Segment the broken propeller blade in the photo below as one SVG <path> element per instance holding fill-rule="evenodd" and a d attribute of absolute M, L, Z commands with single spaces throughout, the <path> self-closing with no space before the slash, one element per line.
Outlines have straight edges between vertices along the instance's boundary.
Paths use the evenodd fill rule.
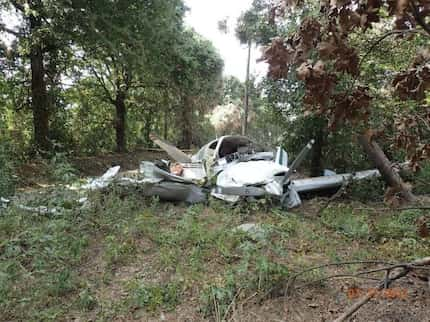
<path fill-rule="evenodd" d="M 151 135 L 150 137 L 152 141 L 167 153 L 171 158 L 177 162 L 184 163 L 190 163 L 192 162 L 191 157 L 186 154 L 185 153 L 174 146 L 163 140 L 154 135 Z"/>

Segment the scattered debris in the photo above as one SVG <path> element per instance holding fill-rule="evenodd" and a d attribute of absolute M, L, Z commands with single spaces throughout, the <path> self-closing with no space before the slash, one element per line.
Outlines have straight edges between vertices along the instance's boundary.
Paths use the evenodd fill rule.
<path fill-rule="evenodd" d="M 264 239 L 266 235 L 266 231 L 264 229 L 260 224 L 252 223 L 247 223 L 239 226 L 234 229 L 235 232 L 239 231 L 247 233 L 250 238 L 257 241 L 260 240 Z"/>
<path fill-rule="evenodd" d="M 1 206 L 0 208 L 7 208 L 11 201 L 8 199 L 6 199 L 2 197 L 0 197 L 0 206 Z"/>
<path fill-rule="evenodd" d="M 29 212 L 34 213 L 41 215 L 55 215 L 59 213 L 60 211 L 59 209 L 55 208 L 53 208 L 51 209 L 44 206 L 34 207 L 30 207 L 23 205 L 17 205 L 16 207 L 19 209 Z"/>
<path fill-rule="evenodd" d="M 264 147 L 243 136 L 223 136 L 210 142 L 204 146 L 194 155 L 190 157 L 172 145 L 152 135 L 152 140 L 169 154 L 176 161 L 170 167 L 170 174 L 153 164 L 157 170 L 151 169 L 147 162 L 143 164 L 148 170 L 143 169 L 143 177 L 150 178 L 156 173 L 166 181 L 181 182 L 186 184 L 191 182 L 205 189 L 210 189 L 211 196 L 232 203 L 237 202 L 240 198 L 268 196 L 279 199 L 285 208 L 293 208 L 301 205 L 300 192 L 310 191 L 341 187 L 345 181 L 354 181 L 379 176 L 379 170 L 364 171 L 351 174 L 337 174 L 327 169 L 324 177 L 291 180 L 291 176 L 305 159 L 315 143 L 313 140 L 307 144 L 292 163 L 288 165 L 288 153 L 279 147 L 274 151 Z M 217 182 L 210 186 L 209 182 Z"/>
<path fill-rule="evenodd" d="M 118 174 L 120 170 L 120 166 L 116 166 L 111 168 L 104 174 L 99 178 L 93 179 L 88 182 L 88 184 L 82 186 L 81 188 L 84 189 L 91 190 L 95 190 L 105 188 L 109 185 Z"/>
<path fill-rule="evenodd" d="M 123 187 L 134 187 L 144 196 L 158 196 L 161 200 L 194 203 L 200 203 L 206 201 L 209 194 L 216 198 L 232 203 L 238 202 L 242 198 L 251 200 L 255 198 L 268 196 L 279 200 L 284 208 L 293 208 L 301 205 L 300 193 L 309 191 L 329 189 L 343 186 L 345 182 L 360 180 L 380 176 L 378 170 L 371 170 L 354 173 L 337 174 L 327 169 L 322 177 L 302 179 L 290 179 L 316 143 L 313 140 L 306 145 L 293 162 L 289 166 L 288 153 L 279 147 L 274 150 L 264 147 L 243 136 L 223 136 L 210 142 L 204 146 L 194 155 L 190 156 L 152 134 L 151 139 L 166 152 L 174 161 L 161 160 L 153 162 L 143 161 L 138 171 L 132 175 L 128 174 L 120 174 L 120 166 L 115 166 L 107 170 L 101 177 L 89 180 L 86 184 L 76 187 L 68 187 L 73 190 L 102 190 L 113 184 Z M 38 213 L 51 214 L 58 213 L 61 209 L 49 209 L 45 207 L 29 207 L 22 205 L 17 205 L 21 209 Z M 88 198 L 81 198 L 78 202 L 84 208 L 89 206 Z M 7 199 L 1 199 L 1 207 L 6 207 L 11 203 Z"/>

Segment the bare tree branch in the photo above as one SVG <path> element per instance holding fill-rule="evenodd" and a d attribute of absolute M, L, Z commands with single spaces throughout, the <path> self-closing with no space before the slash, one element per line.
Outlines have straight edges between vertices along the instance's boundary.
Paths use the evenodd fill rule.
<path fill-rule="evenodd" d="M 350 317 L 357 311 L 365 304 L 371 300 L 372 298 L 376 296 L 377 292 L 383 289 L 388 287 L 396 280 L 401 278 L 405 276 L 415 268 L 422 266 L 430 265 L 430 257 L 426 257 L 412 262 L 404 266 L 402 270 L 398 272 L 391 277 L 390 278 L 388 273 L 386 277 L 383 281 L 381 281 L 375 292 L 370 292 L 364 297 L 354 304 L 349 308 L 338 318 L 333 322 L 341 322 L 345 321 Z"/>
<path fill-rule="evenodd" d="M 430 35 L 430 26 L 426 23 L 424 19 L 421 15 L 418 8 L 414 2 L 415 1 L 409 1 L 410 6 L 414 17 L 418 24 Z"/>
<path fill-rule="evenodd" d="M 107 86 L 102 76 L 99 75 L 99 74 L 93 66 L 91 66 L 89 67 L 96 78 L 104 90 L 106 95 L 106 97 L 113 105 L 115 102 L 116 101 L 112 98 L 111 93 L 107 87 Z"/>

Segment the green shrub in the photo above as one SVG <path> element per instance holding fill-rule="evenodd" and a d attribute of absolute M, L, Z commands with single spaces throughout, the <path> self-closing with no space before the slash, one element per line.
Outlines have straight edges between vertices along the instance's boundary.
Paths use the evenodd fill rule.
<path fill-rule="evenodd" d="M 419 194 L 430 194 L 430 162 L 429 162 L 422 164 L 422 167 L 419 172 L 414 175 L 412 179 L 413 186 L 414 190 L 414 193 Z"/>
<path fill-rule="evenodd" d="M 84 311 L 90 311 L 94 309 L 97 305 L 98 303 L 95 294 L 88 288 L 83 289 L 79 294 L 78 303 L 79 308 Z"/>
<path fill-rule="evenodd" d="M 390 238 L 394 239 L 409 238 L 417 238 L 416 228 L 417 228 L 415 223 L 418 218 L 423 215 L 423 212 L 418 210 L 406 210 L 397 215 L 392 215 L 381 218 L 375 225 L 375 237 L 379 239 L 380 238 Z"/>
<path fill-rule="evenodd" d="M 6 197 L 14 194 L 16 182 L 16 178 L 14 174 L 14 162 L 12 161 L 10 148 L 6 142 L 0 142 L 0 197 Z"/>
<path fill-rule="evenodd" d="M 352 182 L 349 186 L 347 196 L 352 199 L 363 202 L 379 202 L 383 201 L 386 186 L 384 182 L 381 178 L 371 178 L 369 179 Z"/>
<path fill-rule="evenodd" d="M 180 297 L 182 293 L 182 287 L 181 283 L 173 282 L 161 285 L 147 285 L 143 283 L 134 282 L 131 287 L 131 293 L 133 305 L 138 308 L 146 309 L 146 311 L 153 312 L 159 309 L 163 309 L 169 311 L 174 310 L 176 306 L 180 303 Z"/>
<path fill-rule="evenodd" d="M 323 212 L 322 220 L 326 226 L 328 226 L 350 238 L 365 238 L 369 236 L 370 230 L 367 221 L 367 217 L 361 214 L 357 214 L 351 209 L 342 205 L 338 207 L 331 207 L 327 209 Z"/>
<path fill-rule="evenodd" d="M 207 286 L 203 291 L 200 297 L 201 310 L 205 317 L 208 317 L 214 314 L 218 315 L 219 320 L 224 316 L 229 306 L 236 294 L 236 284 L 233 275 L 229 274 L 224 282 L 225 283 L 212 284 Z"/>
<path fill-rule="evenodd" d="M 69 183 L 78 180 L 77 171 L 71 164 L 67 159 L 66 155 L 63 153 L 57 153 L 50 159 L 49 164 L 48 163 L 51 178 L 53 181 L 65 183 Z"/>

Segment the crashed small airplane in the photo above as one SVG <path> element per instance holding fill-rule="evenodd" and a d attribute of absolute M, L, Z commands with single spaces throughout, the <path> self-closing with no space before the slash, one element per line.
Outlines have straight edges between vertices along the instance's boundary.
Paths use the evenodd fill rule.
<path fill-rule="evenodd" d="M 210 142 L 204 146 L 194 155 L 190 156 L 156 136 L 150 138 L 168 154 L 173 161 L 161 160 L 153 162 L 143 161 L 137 174 L 125 173 L 120 174 L 120 166 L 116 166 L 109 169 L 100 177 L 88 180 L 86 184 L 75 186 L 66 186 L 72 190 L 76 190 L 80 192 L 105 189 L 112 185 L 134 189 L 144 196 L 158 196 L 161 200 L 172 201 L 182 201 L 190 203 L 198 203 L 206 201 L 209 195 L 233 203 L 243 198 L 251 199 L 266 196 L 278 199 L 284 208 L 293 208 L 301 205 L 300 193 L 340 187 L 347 182 L 381 176 L 378 170 L 372 170 L 343 174 L 338 174 L 328 171 L 326 176 L 312 178 L 296 179 L 292 176 L 311 150 L 315 141 L 310 142 L 306 145 L 293 162 L 289 163 L 287 152 L 280 147 L 273 150 L 266 148 L 243 136 L 230 135 L 221 137 Z M 20 199 L 14 198 L 10 199 L 0 198 L 0 211 L 12 205 L 25 211 L 48 215 L 54 215 L 64 210 L 63 208 L 32 207 L 16 203 Z M 83 209 L 89 205 L 88 197 L 82 197 L 77 201 Z"/>
<path fill-rule="evenodd" d="M 139 171 L 143 179 L 134 179 L 126 177 L 120 178 L 117 182 L 124 185 L 138 185 L 142 193 L 147 196 L 158 196 L 161 200 L 195 203 L 204 202 L 209 194 L 216 198 L 231 202 L 236 202 L 241 198 L 254 198 L 268 196 L 279 199 L 283 207 L 290 208 L 302 205 L 299 193 L 339 187 L 346 181 L 364 179 L 379 176 L 378 170 L 372 170 L 346 174 L 339 174 L 331 173 L 327 176 L 303 179 L 292 179 L 292 175 L 306 157 L 314 144 L 313 140 L 306 145 L 293 162 L 289 163 L 287 152 L 279 147 L 275 150 L 268 149 L 246 137 L 233 135 L 223 136 L 210 142 L 204 146 L 194 155 L 188 155 L 174 146 L 153 135 L 150 139 L 168 154 L 172 161 L 162 160 L 154 162 L 142 161 Z M 89 183 L 87 188 L 95 187 L 99 188 L 115 177 L 119 170 L 112 168 L 102 178 Z"/>

